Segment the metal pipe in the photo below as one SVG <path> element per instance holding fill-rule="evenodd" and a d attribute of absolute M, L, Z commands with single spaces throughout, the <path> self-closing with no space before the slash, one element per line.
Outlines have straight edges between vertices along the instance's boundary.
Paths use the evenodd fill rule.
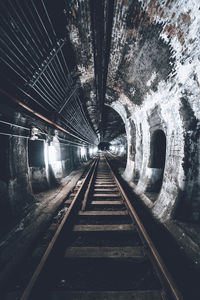
<path fill-rule="evenodd" d="M 0 123 L 1 123 L 13 126 L 21 128 L 26 130 L 30 130 L 32 129 L 28 128 L 15 124 L 1 120 L 0 119 Z"/>
<path fill-rule="evenodd" d="M 41 107 L 46 111 L 48 111 L 47 108 L 46 108 L 40 103 L 29 94 L 16 84 L 10 80 L 8 79 L 7 79 L 11 84 L 12 85 L 14 86 L 22 92 L 28 97 L 30 98 Z"/>
<path fill-rule="evenodd" d="M 88 144 L 93 144 L 73 134 L 59 125 L 45 117 L 28 106 L 20 101 L 16 98 L 12 96 L 5 91 L 1 89 L 0 88 L 0 92 L 22 107 L 36 116 L 51 125 L 52 125 L 62 131 L 77 139 L 82 141 Z"/>

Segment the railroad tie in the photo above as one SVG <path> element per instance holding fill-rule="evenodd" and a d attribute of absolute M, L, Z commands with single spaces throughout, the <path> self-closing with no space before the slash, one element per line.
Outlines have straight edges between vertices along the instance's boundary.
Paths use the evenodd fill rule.
<path fill-rule="evenodd" d="M 145 258 L 142 247 L 68 247 L 65 252 L 65 258 L 129 258 L 137 260 L 145 260 Z"/>
<path fill-rule="evenodd" d="M 133 231 L 134 227 L 134 225 L 132 224 L 124 224 L 106 225 L 102 224 L 104 225 L 76 225 L 73 227 L 73 231 L 77 232 L 90 231 L 104 231 L 102 232 L 109 231 Z"/>

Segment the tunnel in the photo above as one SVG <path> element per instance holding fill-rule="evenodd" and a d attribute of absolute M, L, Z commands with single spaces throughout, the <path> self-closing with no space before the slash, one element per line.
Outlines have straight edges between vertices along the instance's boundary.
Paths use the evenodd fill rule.
<path fill-rule="evenodd" d="M 118 179 L 132 200 L 136 196 L 135 206 L 147 227 L 155 236 L 155 243 L 159 244 L 160 236 L 165 236 L 163 243 L 170 241 L 185 259 L 191 278 L 198 278 L 200 271 L 200 87 L 200 5 L 198 0 L 159 1 L 149 0 L 64 0 L 57 1 L 46 0 L 2 0 L 0 4 L 0 150 L 0 250 L 2 254 L 0 258 L 0 290 L 9 279 L 31 247 L 45 230 L 67 195 L 80 182 L 83 175 L 96 159 L 108 159 Z M 193 287 L 194 292 L 191 299 L 200 299 Z M 158 226 L 159 230 L 153 231 L 154 226 Z"/>
<path fill-rule="evenodd" d="M 156 130 L 152 135 L 151 139 L 150 148 L 150 153 L 149 170 L 150 172 L 149 177 L 149 181 L 146 190 L 147 191 L 151 193 L 157 194 L 161 190 L 163 179 L 165 165 L 166 151 L 166 138 L 165 133 L 161 130 Z"/>

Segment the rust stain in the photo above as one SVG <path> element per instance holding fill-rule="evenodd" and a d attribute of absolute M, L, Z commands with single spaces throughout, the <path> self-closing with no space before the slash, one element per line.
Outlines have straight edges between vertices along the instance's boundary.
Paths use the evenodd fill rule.
<path fill-rule="evenodd" d="M 140 19 L 139 28 L 141 26 L 143 19 L 143 18 Z"/>
<path fill-rule="evenodd" d="M 150 8 L 155 7 L 155 0 L 151 0 L 149 4 L 149 6 Z"/>
<path fill-rule="evenodd" d="M 136 36 L 137 35 L 137 31 L 134 29 L 129 29 L 128 32 L 129 36 L 130 35 Z"/>
<path fill-rule="evenodd" d="M 160 16 L 161 17 L 163 17 L 164 13 L 164 11 L 162 9 Z"/>
<path fill-rule="evenodd" d="M 74 10 L 75 9 L 72 9 L 72 13 L 74 17 L 75 18 L 76 18 L 76 14 Z"/>
<path fill-rule="evenodd" d="M 114 90 L 119 92 L 121 90 L 120 86 L 114 86 L 113 88 Z"/>
<path fill-rule="evenodd" d="M 167 24 L 164 29 L 163 32 L 164 34 L 167 30 L 168 32 L 169 26 L 168 24 Z"/>
<path fill-rule="evenodd" d="M 154 20 L 154 16 L 152 16 L 150 20 L 150 21 L 152 24 Z"/>
<path fill-rule="evenodd" d="M 191 37 L 189 40 L 190 45 L 191 44 L 194 43 L 196 39 L 197 38 L 192 39 Z"/>
<path fill-rule="evenodd" d="M 171 25 L 169 25 L 168 32 L 169 35 L 171 36 L 175 35 L 175 30 L 173 26 Z"/>
<path fill-rule="evenodd" d="M 190 10 L 186 13 L 181 13 L 180 17 L 181 17 L 183 22 L 186 23 L 190 24 L 191 23 Z"/>
<path fill-rule="evenodd" d="M 184 37 L 184 32 L 181 30 L 179 30 L 177 34 L 178 39 L 182 46 L 184 45 L 185 41 L 183 35 Z"/>

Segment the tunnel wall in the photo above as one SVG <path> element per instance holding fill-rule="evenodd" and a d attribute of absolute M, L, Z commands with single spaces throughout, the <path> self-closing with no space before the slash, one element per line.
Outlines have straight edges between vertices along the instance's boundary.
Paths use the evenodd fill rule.
<path fill-rule="evenodd" d="M 199 157 L 200 115 L 200 30 L 200 7 L 198 1 L 168 1 L 159 2 L 152 0 L 147 0 L 124 4 L 120 1 L 116 2 L 114 17 L 110 61 L 108 73 L 109 95 L 107 102 L 120 113 L 128 129 L 131 119 L 136 129 L 136 135 L 127 129 L 127 138 L 129 145 L 133 143 L 133 135 L 135 140 L 135 159 L 130 159 L 130 152 L 128 156 L 127 166 L 124 178 L 136 184 L 135 189 L 136 193 L 147 196 L 149 182 L 158 175 L 158 171 L 152 169 L 149 164 L 151 157 L 151 137 L 156 130 L 162 130 L 166 137 L 166 158 L 162 186 L 160 191 L 153 200 L 149 198 L 148 202 L 154 215 L 164 222 L 173 218 L 186 221 L 200 221 L 200 183 L 199 179 L 200 161 Z M 120 27 L 117 18 L 121 14 L 120 23 Z"/>
<path fill-rule="evenodd" d="M 197 220 L 199 215 L 199 148 L 199 123 L 194 115 L 194 111 L 190 108 L 184 107 L 182 99 L 178 99 L 178 95 L 174 93 L 174 89 L 170 94 L 169 87 L 167 94 L 165 85 L 160 90 L 153 94 L 142 108 L 135 109 L 131 118 L 128 118 L 123 105 L 120 99 L 111 105 L 121 115 L 125 125 L 129 150 L 131 144 L 135 149 L 135 155 L 131 156 L 130 151 L 128 151 L 127 166 L 123 177 L 128 181 L 133 181 L 137 183 L 136 192 L 139 194 L 145 193 L 149 183 L 152 171 L 149 165 L 151 158 L 151 135 L 158 130 L 162 130 L 165 134 L 166 138 L 166 157 L 162 188 L 153 205 L 152 210 L 154 214 L 162 220 L 166 220 L 170 218 L 176 218 L 184 220 L 193 219 Z M 131 131 L 131 120 L 135 124 L 136 132 Z M 189 98 L 187 104 L 189 106 Z M 196 101 L 199 101 L 197 96 Z"/>
<path fill-rule="evenodd" d="M 27 115 L 23 112 L 17 111 L 16 106 L 15 108 L 3 106 L 1 110 L 1 120 L 5 120 L 11 124 L 22 126 L 22 128 L 7 124 L 5 125 L 1 124 L 1 132 L 5 132 L 6 135 L 0 135 L 1 146 L 0 149 L 1 162 L 0 179 L 0 200 L 1 216 L 20 217 L 27 213 L 31 207 L 35 202 L 34 194 L 46 191 L 59 186 L 63 178 L 71 173 L 75 169 L 90 158 L 88 155 L 81 156 L 80 146 L 67 143 L 68 136 L 59 131 L 61 141 L 58 141 L 57 134 L 54 129 L 48 126 L 44 123 Z M 51 152 L 48 152 L 48 148 L 53 146 L 55 151 L 56 156 L 51 162 Z M 38 135 L 32 136 L 33 127 Z"/>

